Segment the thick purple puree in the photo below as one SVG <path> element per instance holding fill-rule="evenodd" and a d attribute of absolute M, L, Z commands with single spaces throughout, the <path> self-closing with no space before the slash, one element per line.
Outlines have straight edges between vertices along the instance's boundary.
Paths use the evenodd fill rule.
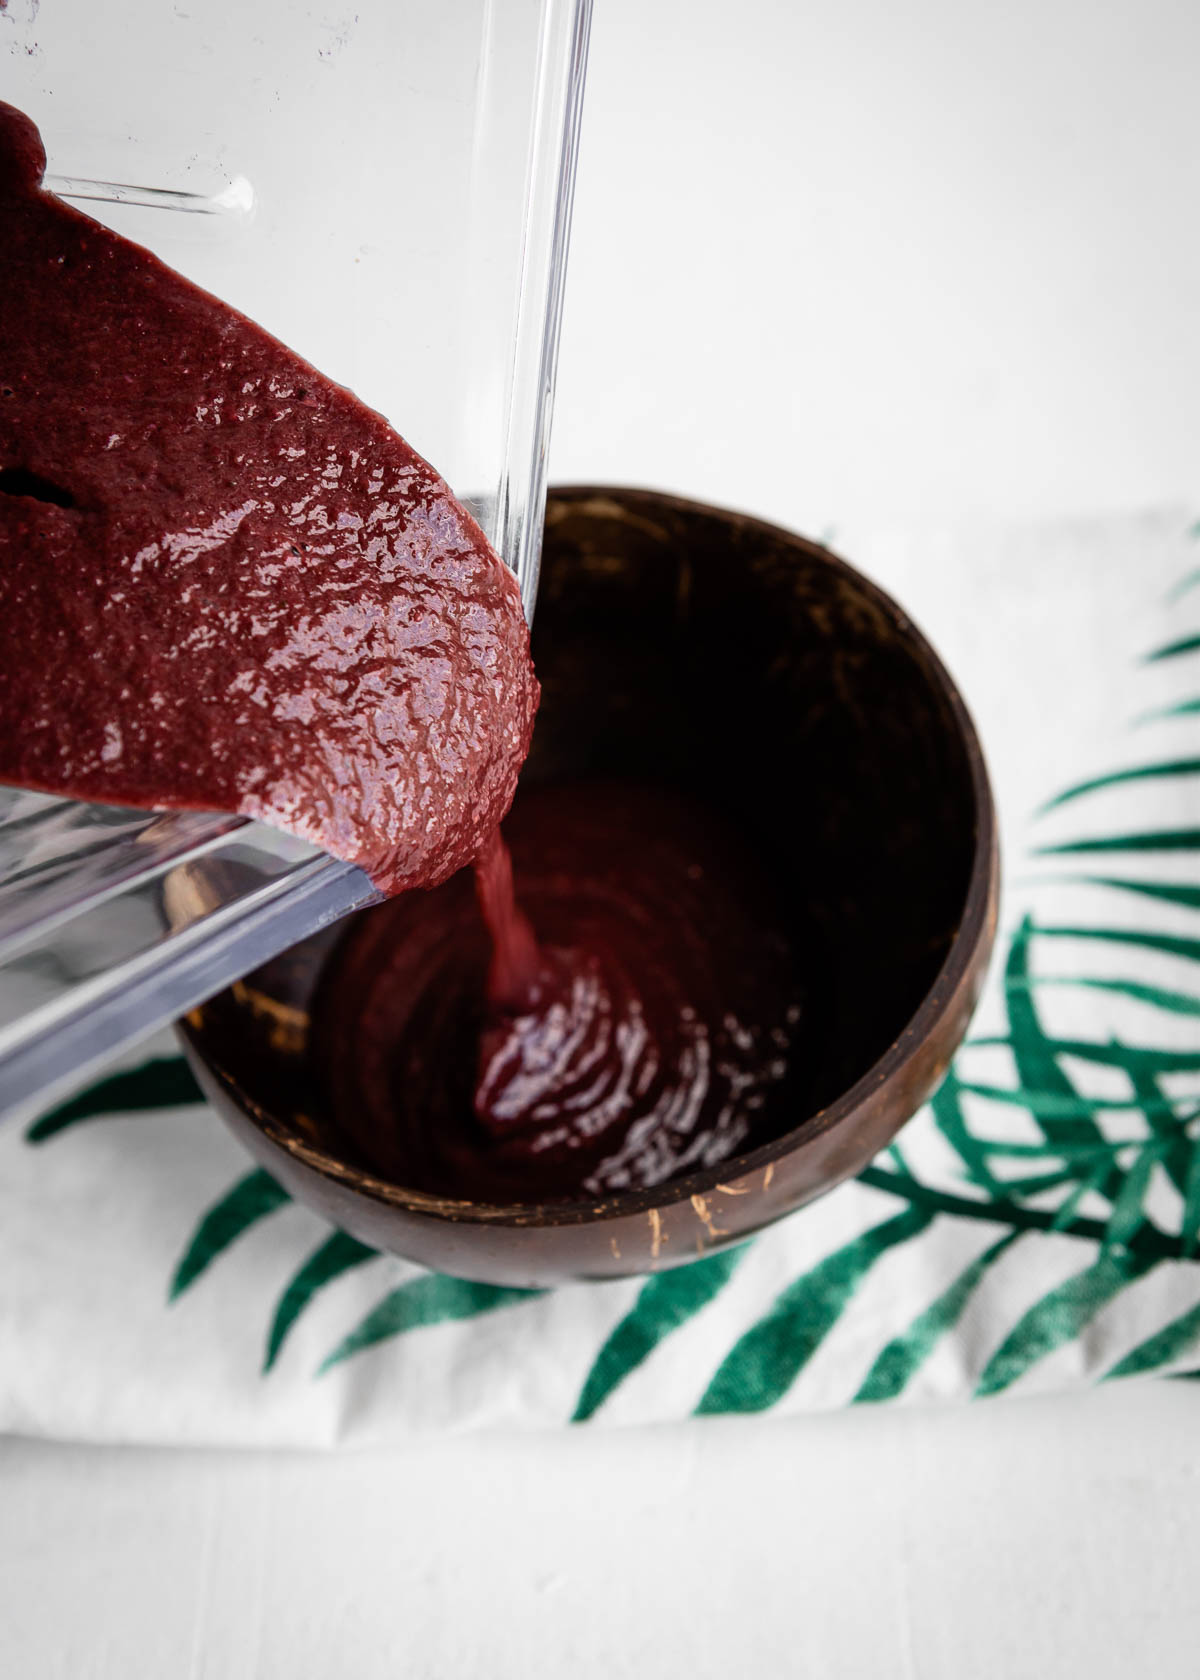
<path fill-rule="evenodd" d="M 757 864 L 706 808 L 648 788 L 586 784 L 525 789 L 499 838 L 530 741 L 538 695 L 517 585 L 443 481 L 382 419 L 235 311 L 40 189 L 45 160 L 36 128 L 13 108 L 0 108 L 0 781 L 113 804 L 236 811 L 271 822 L 362 866 L 393 899 L 350 927 L 325 973 L 313 1010 L 314 1083 L 337 1130 L 376 1171 L 409 1187 L 493 1202 L 599 1196 L 713 1165 L 783 1129 L 800 1004 L 783 919 Z"/>
<path fill-rule="evenodd" d="M 537 694 L 516 583 L 441 478 L 373 412 L 246 319 L 133 245 L 39 190 L 45 158 L 36 129 L 21 113 L 0 104 L 0 759 L 0 780 L 114 804 L 238 811 L 283 827 L 364 868 L 389 892 L 442 880 L 474 858 L 509 806 L 531 734 Z"/>

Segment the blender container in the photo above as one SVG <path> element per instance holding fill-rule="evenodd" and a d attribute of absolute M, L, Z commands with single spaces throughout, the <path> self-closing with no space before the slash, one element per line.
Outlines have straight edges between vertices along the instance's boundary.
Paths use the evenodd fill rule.
<path fill-rule="evenodd" d="M 405 0 L 355 0 L 323 9 L 294 0 L 125 1 L 119 13 L 78 0 L 9 0 L 0 12 L 0 96 L 37 122 L 48 153 L 47 186 L 237 308 L 380 412 L 448 481 L 518 576 L 528 617 L 536 594 L 548 441 L 591 0 L 458 0 L 450 7 Z M 133 812 L 0 788 L 0 1114 L 43 1099 L 296 941 L 379 896 L 363 873 L 269 827 L 222 814 Z"/>

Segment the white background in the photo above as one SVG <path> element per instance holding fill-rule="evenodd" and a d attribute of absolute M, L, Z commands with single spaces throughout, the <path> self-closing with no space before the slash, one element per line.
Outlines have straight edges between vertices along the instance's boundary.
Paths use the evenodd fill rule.
<path fill-rule="evenodd" d="M 1192 0 L 848 0 L 794 5 L 781 0 L 598 0 L 561 374 L 553 477 L 645 482 L 740 506 L 818 532 L 845 520 L 1074 513 L 1190 500 L 1200 436 L 1200 7 Z M 936 1680 L 1195 1675 L 1199 1553 L 1195 1387 L 1181 1382 L 1102 1393 L 1083 1400 L 993 1403 L 967 1410 L 706 1424 L 627 1434 L 431 1439 L 385 1457 L 295 1458 L 0 1445 L 0 1672 L 30 1680 L 373 1676 L 888 1676 Z"/>
<path fill-rule="evenodd" d="M 242 1456 L 12 1445 L 0 1449 L 5 1675 L 18 1680 L 447 1680 L 643 1680 L 650 1676 L 752 1680 L 1063 1680 L 1194 1680 L 1200 1627 L 1194 1385 L 1165 1383 L 1076 1401 L 1001 1401 L 941 1413 L 839 1414 L 794 1423 L 716 1420 L 704 1427 L 608 1434 L 443 1439 L 383 1457 Z"/>
<path fill-rule="evenodd" d="M 1137 507 L 1191 493 L 1200 449 L 1200 108 L 1196 84 L 1200 7 L 1187 0 L 745 0 L 597 0 L 553 462 L 556 475 L 628 480 L 697 493 L 817 531 L 864 510 L 877 517 L 986 511 L 1005 516 Z"/>

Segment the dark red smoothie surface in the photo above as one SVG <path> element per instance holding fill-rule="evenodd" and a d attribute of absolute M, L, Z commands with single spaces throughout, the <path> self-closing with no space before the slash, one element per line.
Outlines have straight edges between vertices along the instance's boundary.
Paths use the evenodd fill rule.
<path fill-rule="evenodd" d="M 759 864 L 711 810 L 679 795 L 631 785 L 557 784 L 521 790 L 505 827 L 519 906 L 533 932 L 511 935 L 499 948 L 525 954 L 501 983 L 471 877 L 463 874 L 431 893 L 405 895 L 356 920 L 326 968 L 313 1009 L 314 1076 L 335 1125 L 370 1169 L 406 1187 L 493 1203 L 572 1199 L 655 1185 L 679 1174 L 715 1165 L 787 1128 L 802 1001 L 781 912 Z M 477 873 L 491 923 L 513 912 L 498 852 Z"/>
<path fill-rule="evenodd" d="M 118 805 L 236 811 L 288 830 L 364 868 L 388 893 L 443 880 L 475 857 L 508 808 L 529 741 L 538 697 L 517 584 L 443 481 L 382 419 L 258 327 L 133 245 L 39 189 L 45 158 L 36 129 L 20 112 L 0 104 L 0 781 Z"/>

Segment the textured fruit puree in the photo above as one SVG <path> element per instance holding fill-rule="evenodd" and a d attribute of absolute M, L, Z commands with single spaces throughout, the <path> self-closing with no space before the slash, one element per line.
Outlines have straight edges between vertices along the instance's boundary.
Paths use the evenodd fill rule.
<path fill-rule="evenodd" d="M 529 743 L 538 694 L 516 582 L 442 480 L 382 419 L 258 327 L 133 245 L 38 189 L 45 158 L 33 124 L 6 105 L 0 121 L 0 625 L 0 780 L 114 804 L 235 811 L 273 823 L 361 866 L 389 893 L 442 880 L 473 859 L 508 808 Z"/>

